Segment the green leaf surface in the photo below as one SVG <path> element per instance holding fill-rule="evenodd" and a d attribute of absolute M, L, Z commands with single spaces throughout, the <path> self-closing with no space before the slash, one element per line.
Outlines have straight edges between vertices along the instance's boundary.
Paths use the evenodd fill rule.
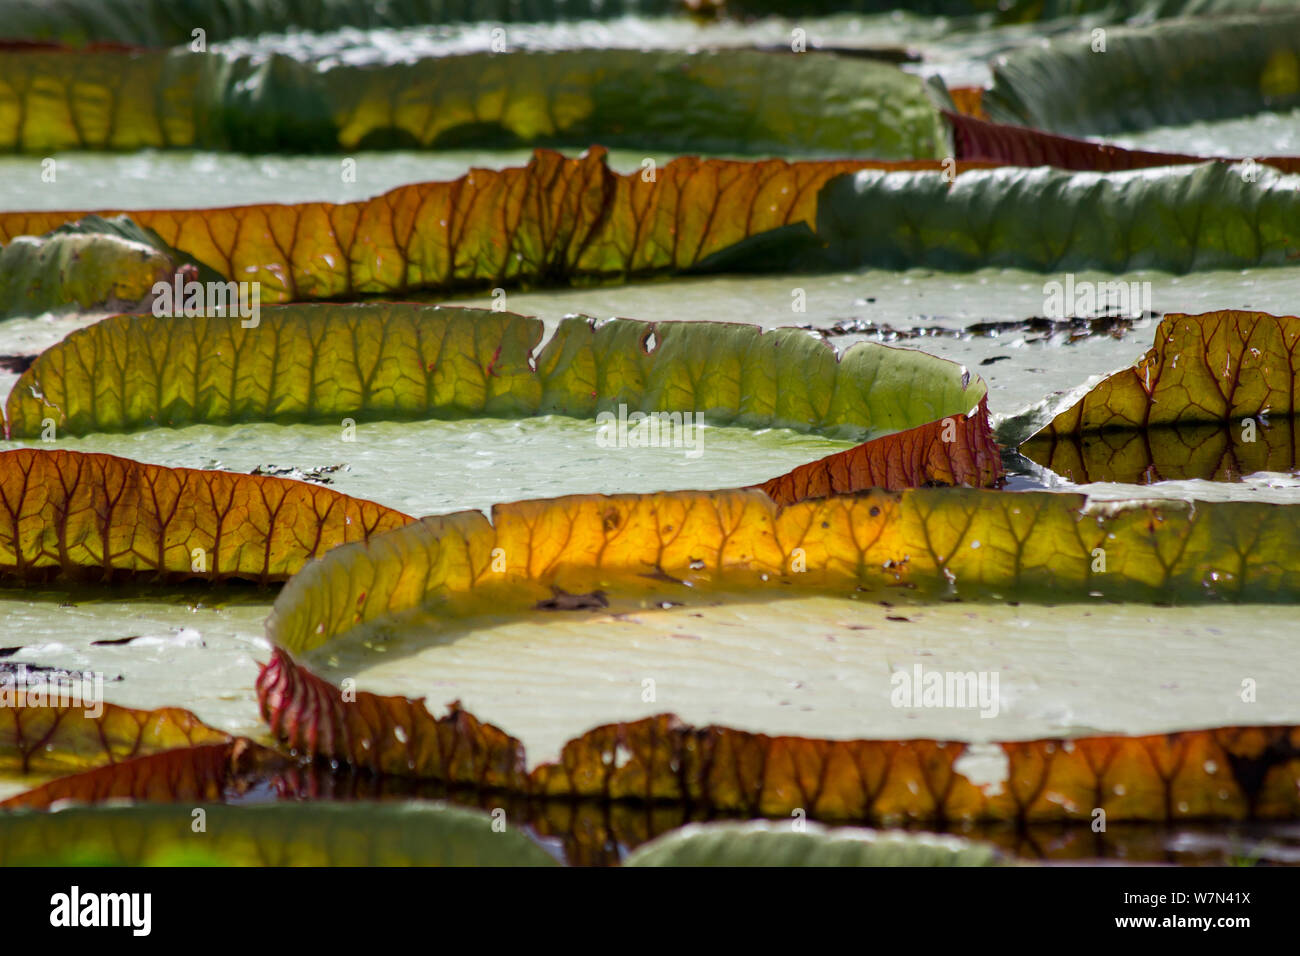
<path fill-rule="evenodd" d="M 998 483 L 1002 451 L 990 440 L 985 383 L 935 356 L 860 343 L 840 356 L 823 339 L 878 331 L 896 305 L 882 289 L 936 269 L 1201 274 L 1160 289 L 1158 309 L 1260 308 L 1252 267 L 1290 276 L 1300 255 L 1300 168 L 1125 151 L 1074 137 L 1175 123 L 1182 142 L 1224 138 L 1198 121 L 1300 106 L 1300 12 L 1109 27 L 1112 23 L 1264 6 L 1262 0 L 923 0 L 909 12 L 978 13 L 967 22 L 802 20 L 803 14 L 894 7 L 897 0 L 730 0 L 707 17 L 781 14 L 815 35 L 811 55 L 741 49 L 537 50 L 512 26 L 509 54 L 472 53 L 491 22 L 623 16 L 619 29 L 713 31 L 680 15 L 685 1 L 401 0 L 374 8 L 358 0 L 0 0 L 7 32 L 70 41 L 149 36 L 156 49 L 0 44 L 0 150 L 39 158 L 66 150 L 300 151 L 329 156 L 534 144 L 586 146 L 578 160 L 540 150 L 528 166 L 403 187 L 361 202 L 175 209 L 177 198 L 99 190 L 137 215 L 112 224 L 57 211 L 0 214 L 0 313 L 147 308 L 150 281 L 205 264 L 205 280 L 259 280 L 267 307 L 251 328 L 227 317 L 116 317 L 78 332 L 30 363 L 63 321 L 7 322 L 5 439 L 129 444 L 140 457 L 186 456 L 192 475 L 63 448 L 3 452 L 18 578 L 196 571 L 196 550 L 211 572 L 285 583 L 266 628 L 272 656 L 250 689 L 261 622 L 207 643 L 213 612 L 196 605 L 155 626 L 136 592 L 82 589 L 7 597 L 0 674 L 53 674 L 63 665 L 116 675 L 126 704 L 183 703 L 220 730 L 198 748 L 164 749 L 173 710 L 80 721 L 45 703 L 15 712 L 9 750 L 23 769 L 108 763 L 14 797 L 7 809 L 129 799 L 175 805 L 0 812 L 0 863 L 391 864 L 554 862 L 521 828 L 568 836 L 607 861 L 672 824 L 718 816 L 773 820 L 691 828 L 642 849 L 628 865 L 964 865 L 1002 862 L 989 846 L 801 825 L 806 818 L 859 827 L 1000 821 L 1030 844 L 1029 824 L 1051 821 L 1101 855 L 1086 826 L 1095 808 L 1115 822 L 1295 821 L 1300 731 L 1285 693 L 1288 602 L 1300 601 L 1300 513 L 1287 475 L 1216 488 L 1099 489 L 1093 496 L 926 487 Z M 1046 462 L 1073 480 L 1223 477 L 1296 463 L 1294 413 L 1293 322 L 1244 311 L 1219 324 L 1161 326 L 1154 352 L 1051 423 Z M 1001 356 L 944 320 L 969 313 L 972 285 L 1018 286 L 988 307 L 1036 316 L 1038 279 L 1012 272 L 931 279 L 933 329 L 909 321 L 898 337 L 945 336 L 934 348 L 1026 389 L 1017 438 L 1075 399 L 1045 391 L 1129 361 L 1126 323 L 1046 321 L 1050 340 Z M 871 170 L 859 157 L 942 157 L 942 130 L 917 74 L 816 48 L 831 21 L 855 35 L 918 36 L 924 61 L 969 84 L 994 52 L 996 84 L 944 102 L 1018 127 L 958 119 L 956 156 L 1093 170 L 938 168 L 933 158 Z M 681 412 L 770 434 L 717 435 L 703 492 L 694 476 L 666 483 L 632 456 L 589 452 L 592 416 Z M 545 287 L 678 275 L 661 299 L 640 287 L 587 307 L 549 291 L 538 311 L 612 315 L 650 301 L 669 321 L 547 322 L 495 312 L 378 303 L 377 299 L 487 290 Z M 268 474 L 329 481 L 368 462 L 382 496 L 438 488 L 385 532 L 345 514 L 333 538 L 301 507 L 334 500 Z M 1007 676 L 1011 719 L 985 731 L 995 706 L 924 715 L 884 690 L 920 654 L 936 675 Z M 785 318 L 792 272 L 865 266 L 901 271 L 826 277 L 805 329 L 768 332 L 713 320 Z M 755 486 L 750 438 L 798 454 L 800 442 L 874 439 Z M 635 164 L 658 149 L 846 157 L 832 164 L 680 159 L 643 176 Z M 321 798 L 456 793 L 508 821 L 420 805 L 321 806 Z M 770 272 L 775 294 L 736 278 L 724 306 L 692 296 L 695 271 Z M 207 494 L 193 533 L 166 544 L 167 520 L 199 493 L 232 487 L 249 501 Z M 381 27 L 474 21 L 411 46 Z M 200 53 L 186 48 L 196 32 L 258 39 Z M 612 174 L 596 141 L 629 146 L 628 175 Z M 722 23 L 729 44 L 774 28 Z M 971 447 L 954 447 L 947 425 L 960 414 Z M 1069 21 L 1004 31 L 993 24 L 1056 17 Z M 1020 459 L 1015 486 L 1049 479 Z M 333 443 L 361 424 L 365 451 Z M 664 696 L 633 699 L 644 672 Z"/>
<path fill-rule="evenodd" d="M 892 65 L 832 56 L 796 56 L 747 50 L 686 53 L 669 50 L 595 50 L 467 54 L 369 66 L 305 63 L 282 53 L 253 57 L 217 52 L 36 49 L 7 50 L 0 58 L 0 88 L 8 91 L 8 104 L 0 103 L 0 150 L 46 153 L 59 149 L 205 148 L 263 152 L 326 152 L 355 149 L 508 147 L 562 145 L 585 148 L 593 143 L 675 151 L 791 152 L 889 158 L 934 158 L 939 152 L 940 120 L 917 78 Z"/>
<path fill-rule="evenodd" d="M 994 83 L 982 100 L 990 119 L 1075 136 L 1099 135 L 1288 108 L 1300 102 L 1300 11 L 1276 11 L 1269 13 L 1163 21 L 1139 27 L 1106 29 L 1102 39 L 1091 31 L 1076 30 L 1048 43 L 1029 45 L 1000 57 L 993 67 Z"/>
<path fill-rule="evenodd" d="M 175 469 L 150 465 L 115 456 L 64 451 L 42 442 L 39 447 L 0 451 L 0 581 L 36 583 L 59 579 L 108 582 L 128 576 L 216 581 L 234 577 L 267 583 L 285 580 L 311 559 L 336 545 L 411 521 L 410 516 L 362 499 L 356 499 L 312 484 L 266 475 L 243 475 L 208 469 Z"/>
<path fill-rule="evenodd" d="M 0 319 L 16 316 L 36 316 L 44 313 L 81 310 L 132 311 L 151 302 L 154 283 L 171 279 L 180 260 L 156 246 L 105 231 L 57 230 L 40 238 L 18 237 L 0 249 Z"/>
<path fill-rule="evenodd" d="M 1209 478 L 1232 481 L 1257 471 L 1291 472 L 1296 459 L 1295 429 L 1297 370 L 1295 354 L 1300 338 L 1300 318 L 1224 309 L 1199 315 L 1168 314 L 1156 329 L 1153 347 L 1134 365 L 1109 376 L 1060 413 L 1020 447 L 1021 453 L 1073 481 L 1125 481 L 1139 483 L 1164 479 Z M 1283 420 L 1270 423 L 1270 414 Z"/>
<path fill-rule="evenodd" d="M 1238 167 L 1217 163 L 1108 173 L 1068 172 L 1045 167 L 974 170 L 962 174 L 950 185 L 940 173 L 864 171 L 832 180 L 823 190 L 818 207 L 817 234 L 828 243 L 830 262 L 841 269 L 869 266 L 888 269 L 927 267 L 959 272 L 983 268 L 1020 268 L 1044 272 L 1096 269 L 1117 274 L 1147 269 L 1177 272 L 1291 264 L 1300 248 L 1300 178 L 1263 167 L 1244 177 Z"/>
<path fill-rule="evenodd" d="M 319 647 L 367 621 L 419 608 L 436 608 L 446 617 L 518 613 L 541 606 L 560 592 L 638 598 L 685 586 L 694 594 L 729 588 L 758 594 L 802 589 L 849 592 L 856 588 L 909 587 L 923 594 L 1049 600 L 1103 598 L 1157 602 L 1221 600 L 1287 601 L 1300 597 L 1300 553 L 1294 549 L 1300 508 L 1251 502 L 1149 501 L 1091 503 L 1081 494 L 922 488 L 807 501 L 781 509 L 760 491 L 685 492 L 650 495 L 582 495 L 497 505 L 490 521 L 479 511 L 432 517 L 371 538 L 367 543 L 336 548 L 295 576 L 280 594 L 267 630 L 274 643 L 297 652 Z"/>
<path fill-rule="evenodd" d="M 566 319 L 540 352 L 541 321 L 497 311 L 378 304 L 286 306 L 262 309 L 259 326 L 245 329 L 237 318 L 114 317 L 77 332 L 39 357 L 11 393 L 6 409 L 10 437 L 37 437 L 44 419 L 53 418 L 60 434 L 244 421 L 293 422 L 557 414 L 585 418 L 620 409 L 702 413 L 708 423 L 814 431 L 832 437 L 860 440 L 970 411 L 986 393 L 982 381 L 970 379 L 958 365 L 917 352 L 863 342 L 839 355 L 822 341 L 794 328 L 763 333 L 755 326 L 709 322 L 651 323 L 622 319 L 599 323 L 580 317 Z"/>
<path fill-rule="evenodd" d="M 1079 401 L 1056 416 L 1039 434 L 1065 436 L 1114 431 L 1148 430 L 1161 426 L 1246 424 L 1246 420 L 1271 415 L 1290 417 L 1296 414 L 1296 397 L 1300 371 L 1295 354 L 1300 342 L 1300 318 L 1234 310 L 1226 310 L 1196 315 L 1173 313 L 1164 317 L 1156 330 L 1153 347 L 1133 366 L 1114 373 L 1086 393 Z"/>
<path fill-rule="evenodd" d="M 800 821 L 797 832 L 790 823 L 749 822 L 689 825 L 658 838 L 637 849 L 623 862 L 625 866 L 734 866 L 745 867 L 790 866 L 816 867 L 873 866 L 990 866 L 998 863 L 998 854 L 991 845 L 926 834 L 885 833 L 862 829 L 829 829 Z"/>
<path fill-rule="evenodd" d="M 112 807 L 74 807 L 51 812 L 19 812 L 0 814 L 0 865 L 129 866 L 146 865 L 303 866 L 552 866 L 556 861 L 524 833 L 509 827 L 497 833 L 488 814 L 435 803 L 333 803 L 324 802 L 246 806 L 148 804 Z M 203 830 L 197 830 L 201 810 Z"/>

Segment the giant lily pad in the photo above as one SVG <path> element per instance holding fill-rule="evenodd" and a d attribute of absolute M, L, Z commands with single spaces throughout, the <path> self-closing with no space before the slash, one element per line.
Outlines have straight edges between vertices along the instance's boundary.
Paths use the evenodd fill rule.
<path fill-rule="evenodd" d="M 1166 315 L 1156 331 L 1154 347 L 1134 366 L 1108 377 L 1059 414 L 1021 448 L 1028 457 L 1078 481 L 1208 477 L 1236 478 L 1259 470 L 1288 471 L 1296 464 L 1291 422 L 1295 413 L 1295 347 L 1300 335 L 1300 319 L 1258 313 L 1228 311 L 1194 315 Z M 1272 426 L 1268 419 L 1271 414 L 1285 420 Z"/>
<path fill-rule="evenodd" d="M 235 808 L 220 806 L 143 805 L 131 807 L 68 808 L 54 813 L 0 813 L 0 860 L 5 865 L 138 865 L 339 866 L 554 865 L 554 859 L 527 836 L 517 831 L 497 829 L 489 815 L 456 807 L 419 804 L 322 804 Z M 358 829 L 364 829 L 366 840 L 355 839 Z"/>
<path fill-rule="evenodd" d="M 0 576 L 21 581 L 46 580 L 59 576 L 111 580 L 116 576 L 133 575 L 214 580 L 234 576 L 264 582 L 285 580 L 309 559 L 345 541 L 356 540 L 412 520 L 399 512 L 304 483 L 276 478 L 152 466 L 112 456 L 40 449 L 0 451 Z"/>
<path fill-rule="evenodd" d="M 995 485 L 1003 474 L 989 428 L 982 384 L 955 365 L 915 352 L 862 344 L 841 355 L 794 329 L 764 334 L 750 325 L 565 321 L 540 352 L 541 322 L 512 314 L 385 305 L 270 308 L 254 329 L 224 318 L 118 317 L 77 333 L 39 358 L 14 388 L 7 411 L 11 436 L 126 429 L 145 425 L 252 420 L 349 422 L 377 418 L 558 415 L 608 417 L 604 430 L 626 429 L 627 409 L 633 409 L 633 431 L 648 419 L 656 444 L 660 427 L 681 445 L 681 427 L 697 432 L 704 422 L 805 430 L 839 438 L 890 437 L 819 461 L 763 487 L 780 501 L 876 486 L 909 487 L 921 483 Z"/>
<path fill-rule="evenodd" d="M 1097 594 L 1128 600 L 1293 600 L 1300 585 L 1300 557 L 1289 546 L 1300 518 L 1293 508 L 1247 502 L 1145 502 L 1092 504 L 1082 495 L 943 489 L 916 489 L 807 501 L 782 509 L 763 493 L 750 491 L 571 497 L 496 506 L 491 523 L 479 511 L 429 518 L 356 546 L 339 548 L 298 574 L 283 591 L 267 630 L 277 644 L 297 651 L 317 647 L 368 620 L 435 602 L 465 609 L 524 610 L 550 597 L 552 588 L 579 595 L 600 589 L 638 595 L 653 593 L 655 582 L 704 587 L 845 589 L 905 585 L 935 594 L 1053 595 L 1059 599 Z"/>
<path fill-rule="evenodd" d="M 345 63 L 310 65 L 283 54 L 255 57 L 180 48 L 162 51 L 33 47 L 6 50 L 0 58 L 0 81 L 9 89 L 20 123 L 5 126 L 0 148 L 27 152 L 69 149 L 212 148 L 305 152 L 377 148 L 622 144 L 652 149 L 764 152 L 775 150 L 897 158 L 934 157 L 938 152 L 939 120 L 918 79 L 891 65 L 834 57 L 796 57 L 741 50 L 694 53 L 616 50 L 464 55 L 362 68 Z M 778 89 L 766 84 L 774 70 L 787 76 Z M 641 117 L 634 130 L 626 124 L 629 115 Z"/>
<path fill-rule="evenodd" d="M 38 3 L 11 0 L 9 36 L 30 40 L 57 40 L 67 43 L 94 41 L 166 46 L 191 42 L 194 27 L 202 28 L 211 40 L 259 34 L 383 27 L 614 19 L 635 16 L 645 18 L 676 14 L 745 19 L 775 15 L 808 17 L 844 11 L 889 13 L 897 8 L 893 0 L 732 0 L 714 5 L 678 0 L 535 0 L 523 4 L 509 0 L 429 0 L 418 4 L 370 5 L 361 0 L 325 0 L 287 5 L 260 0 L 191 0 L 182 9 L 164 0 L 60 0 Z M 961 23 L 968 17 L 991 18 L 1000 23 L 1027 23 L 1091 11 L 1099 21 L 1157 12 L 1161 15 L 1259 8 L 1262 0 L 1047 0 L 1001 0 L 996 4 L 978 0 L 929 0 L 909 6 L 911 12 L 941 14 Z"/>
<path fill-rule="evenodd" d="M 681 143 L 853 157 L 893 149 L 930 160 L 794 162 L 622 156 L 612 174 L 599 148 L 582 157 L 496 155 L 457 181 L 404 187 L 364 202 L 229 207 L 222 153 L 41 161 L 41 208 L 149 207 L 122 225 L 211 281 L 262 283 L 265 311 L 250 317 L 17 317 L 0 328 L 8 424 L 21 447 L 0 457 L 15 578 L 43 585 L 4 596 L 0 680 L 16 676 L 22 704 L 1 735 L 0 826 L 70 803 L 158 802 L 180 811 L 267 801 L 449 799 L 562 843 L 570 861 L 610 862 L 676 825 L 769 817 L 767 832 L 687 835 L 655 853 L 839 853 L 845 846 L 804 821 L 965 830 L 1027 855 L 1185 859 L 1191 827 L 1221 841 L 1298 819 L 1296 701 L 1285 689 L 1298 588 L 1296 504 L 1289 475 L 1232 483 L 1087 488 L 1087 496 L 1022 490 L 1057 479 L 1011 454 L 1011 491 L 949 487 L 1002 485 L 989 408 L 1014 440 L 1076 398 L 1050 393 L 1134 359 L 1149 316 L 1231 307 L 1287 309 L 1295 256 L 1292 168 L 1138 155 L 991 124 L 976 133 L 1018 162 L 1135 167 L 1127 172 L 992 169 L 935 161 L 938 108 L 979 114 L 1000 96 L 970 90 L 922 104 L 914 70 L 980 83 L 985 52 L 1182 5 L 1109 5 L 1099 16 L 1028 29 L 986 29 L 991 22 L 1078 10 L 1016 3 L 971 24 L 901 24 L 890 37 L 944 37 L 901 71 L 830 54 L 592 50 L 565 27 L 487 55 L 487 30 L 249 38 L 209 52 L 15 46 L 0 53 L 14 145 L 211 144 L 219 149 L 323 148 L 282 198 L 351 199 L 394 183 L 369 150 L 476 142 Z M 1174 406 L 1184 473 L 1217 455 L 1196 391 L 1222 386 L 1225 410 L 1272 400 L 1287 334 L 1250 359 L 1262 318 L 1208 379 L 1174 361 L 1135 409 Z M 1140 267 L 1187 272 L 1059 277 L 1156 286 L 1141 314 L 1056 317 L 1043 272 Z M 595 425 L 627 415 L 704 414 L 710 429 L 700 460 L 600 445 Z M 224 35 L 328 12 L 314 3 L 285 10 L 254 0 L 191 0 L 188 16 Z M 218 163 L 208 187 L 180 203 L 227 209 L 158 211 L 178 198 L 128 185 L 177 162 Z M 1290 430 L 1255 414 L 1270 450 L 1229 435 L 1218 470 L 1286 463 Z M 102 673 L 108 697 L 137 711 L 51 702 L 60 675 Z M 317 861 L 258 827 L 241 830 L 239 859 Z M 80 213 L 0 213 L 6 243 L 81 219 Z M 1087 430 L 1136 469 L 1150 428 Z M 427 293 L 468 296 L 491 312 L 355 301 Z M 1204 97 L 1202 68 L 1163 74 L 1178 103 Z M 887 21 L 837 19 L 854 54 Z M 1258 119 L 1249 146 L 1213 155 L 1286 151 Z M 1287 82 L 1287 63 L 1240 61 L 1270 81 L 1265 101 Z M 785 48 L 785 24 L 723 29 Z M 454 19 L 459 8 L 429 4 L 373 15 Z M 908 271 L 809 276 L 805 270 L 867 263 Z M 38 21 L 63 34 L 79 0 L 66 0 Z M 15 154 L 4 165 L 14 182 L 33 181 L 38 161 Z M 1040 274 L 927 274 L 1012 263 Z M 128 846 L 142 828 L 94 817 Z M 461 172 L 447 156 L 407 181 Z M 139 30 L 176 27 L 146 4 Z M 829 24 L 798 21 L 814 51 Z M 180 837 L 191 862 L 222 858 Z M 1242 48 L 1232 19 L 1220 62 Z M 633 313 L 657 322 L 558 317 Z M 897 340 L 956 360 L 882 347 Z M 85 28 L 111 27 L 113 0 Z M 567 98 L 550 70 L 572 67 Z M 1121 381 L 1108 403 L 1132 412 Z M 58 332 L 86 326 L 39 358 Z M 381 503 L 333 497 L 322 484 Z M 346 20 L 353 0 L 326 0 Z"/>
<path fill-rule="evenodd" d="M 1204 162 L 1204 158 L 1185 154 L 1132 149 L 1054 134 L 1031 128 L 990 122 L 974 116 L 945 111 L 944 116 L 952 130 L 956 156 L 965 160 L 1031 167 L 1046 166 L 1075 170 L 1114 171 Z M 1260 161 L 1288 173 L 1300 172 L 1300 158 L 1280 157 L 1265 157 Z"/>
<path fill-rule="evenodd" d="M 475 169 L 457 180 L 402 186 L 369 200 L 349 203 L 264 204 L 213 210 L 146 210 L 121 214 L 229 280 L 260 282 L 262 302 L 349 297 L 500 284 L 574 282 L 656 275 L 692 269 L 790 266 L 819 247 L 812 230 L 823 186 L 837 174 L 865 168 L 940 170 L 936 161 L 885 163 L 862 161 L 787 162 L 783 160 L 749 162 L 680 158 L 657 168 L 618 175 L 607 167 L 605 149 L 595 146 L 577 160 L 539 149 L 527 166 L 497 170 Z M 80 212 L 0 213 L 0 237 L 41 234 L 86 215 Z M 953 165 L 956 174 L 971 164 Z"/>
<path fill-rule="evenodd" d="M 280 645 L 302 650 L 319 647 L 368 622 L 424 606 L 443 617 L 602 607 L 630 597 L 668 603 L 721 587 L 834 589 L 907 583 L 920 590 L 1083 597 L 1088 592 L 1148 598 L 1247 597 L 1258 577 L 1290 580 L 1285 545 L 1295 532 L 1265 530 L 1252 521 L 1291 521 L 1290 508 L 1200 503 L 1194 511 L 1151 505 L 1085 512 L 1076 496 L 916 491 L 794 504 L 777 514 L 769 499 L 748 493 L 574 498 L 497 508 L 492 526 L 477 513 L 425 520 L 358 548 L 340 548 L 296 577 L 281 595 L 268 632 Z M 303 753 L 326 755 L 370 770 L 485 786 L 625 798 L 668 798 L 675 786 L 722 809 L 773 814 L 829 799 L 818 813 L 833 818 L 982 814 L 1034 813 L 1021 804 L 1000 809 L 999 790 L 946 789 L 954 803 L 935 810 L 914 794 L 935 791 L 935 781 L 897 783 L 913 795 L 874 809 L 859 798 L 822 790 L 836 745 L 816 741 L 788 742 L 717 728 L 695 731 L 664 717 L 597 730 L 565 746 L 561 761 L 525 773 L 521 744 L 458 708 L 436 721 L 419 701 L 335 689 L 278 652 L 259 682 L 263 707 L 275 734 Z M 1252 730 L 1178 737 L 1109 739 L 1096 746 L 1147 749 L 1157 738 L 1178 749 L 1166 758 L 1183 764 L 1183 746 L 1222 748 L 1196 765 L 1212 776 L 1242 747 L 1259 753 Z M 685 767 L 686 753 L 698 747 L 726 747 L 728 755 L 700 763 L 712 775 L 755 748 L 752 782 L 683 784 L 676 772 L 658 780 L 651 767 Z M 814 790 L 765 778 L 760 768 L 775 766 L 769 748 L 809 752 Z M 1146 807 L 1153 784 L 1118 784 L 1119 813 L 1143 819 L 1170 812 L 1168 791 Z M 1182 812 L 1230 814 L 1221 787 L 1188 780 Z M 1243 797 L 1250 810 L 1290 814 L 1286 783 Z M 1075 752 L 1071 746 L 1045 741 L 1001 745 L 1011 761 Z M 1087 814 L 1072 798 L 1047 797 L 1052 813 Z M 1288 744 L 1280 744 L 1277 772 L 1286 775 Z M 935 745 L 946 765 L 964 752 Z M 1096 754 L 1084 747 L 1081 766 L 1097 768 Z M 897 742 L 858 742 L 843 747 L 895 747 Z M 1101 784 L 1092 776 L 1083 787 L 1093 794 Z M 628 755 L 611 763 L 610 751 Z"/>
<path fill-rule="evenodd" d="M 982 101 L 991 119 L 1072 135 L 1102 134 L 1280 108 L 1300 103 L 1300 16 L 1290 10 L 1230 17 L 1195 18 L 1140 27 L 1107 29 L 1101 44 L 1088 32 L 1019 50 L 1002 58 L 994 67 L 994 84 Z"/>
<path fill-rule="evenodd" d="M 345 761 L 357 768 L 551 797 L 583 797 L 636 802 L 687 801 L 719 811 L 779 817 L 800 813 L 821 820 L 896 823 L 908 821 L 1007 820 L 1026 822 L 1089 820 L 1098 808 L 1116 820 L 1167 821 L 1183 818 L 1290 818 L 1296 814 L 1296 727 L 1227 728 L 1136 737 L 1109 736 L 1005 742 L 982 747 L 939 740 L 832 740 L 768 736 L 721 726 L 687 727 L 670 714 L 596 728 L 566 743 L 558 760 L 526 770 L 521 743 L 454 706 L 447 716 L 435 721 L 418 700 L 339 690 L 277 653 L 260 680 L 263 704 L 274 733 L 301 753 Z"/>
<path fill-rule="evenodd" d="M 863 344 L 839 356 L 824 343 L 794 329 L 763 334 L 753 326 L 713 323 L 644 323 L 623 319 L 599 324 L 578 317 L 564 322 L 543 349 L 535 351 L 543 330 L 540 321 L 507 313 L 386 305 L 267 308 L 254 329 L 230 318 L 117 317 L 76 333 L 38 358 L 11 393 L 6 410 L 10 437 L 39 437 L 50 417 L 61 434 L 204 422 L 281 421 L 559 414 L 586 418 L 625 405 L 638 411 L 699 412 L 712 422 L 758 427 L 786 427 L 854 440 L 882 434 L 970 411 L 983 395 L 983 386 L 953 364 L 916 352 Z"/>
<path fill-rule="evenodd" d="M 171 46 L 191 42 L 193 28 L 202 29 L 209 40 L 215 41 L 244 35 L 384 26 L 431 25 L 462 22 L 510 22 L 567 18 L 597 19 L 622 16 L 634 12 L 646 15 L 672 12 L 680 7 L 678 0 L 618 0 L 601 2 L 564 0 L 534 0 L 526 5 L 501 1 L 436 0 L 413 5 L 370 5 L 360 0 L 328 0 L 287 5 L 261 0 L 191 0 L 183 7 L 161 0 L 134 3 L 129 0 L 60 0 L 56 3 L 16 4 L 5 12 L 13 18 L 7 34 L 16 38 L 82 43 L 88 41 L 128 43 L 150 46 Z"/>
<path fill-rule="evenodd" d="M 521 742 L 456 707 L 435 723 L 419 701 L 335 688 L 277 652 L 260 683 L 272 730 L 308 759 L 322 755 L 364 771 L 430 779 L 478 792 L 532 799 L 578 798 L 644 804 L 685 802 L 722 813 L 878 823 L 1015 821 L 1022 824 L 1090 820 L 1100 813 L 1116 822 L 1215 819 L 1287 819 L 1296 815 L 1296 727 L 1234 727 L 1143 736 L 1092 736 L 971 744 L 931 739 L 816 739 L 758 734 L 721 726 L 690 727 L 668 714 L 595 728 L 564 744 L 559 759 L 527 768 Z M 121 797 L 182 802 L 220 798 L 231 790 L 234 777 L 272 770 L 281 781 L 287 760 L 263 748 L 240 741 L 156 753 L 60 779 L 5 802 L 5 808 L 47 807 L 59 800 L 95 801 Z"/>
<path fill-rule="evenodd" d="M 1294 416 L 1297 371 L 1294 354 L 1300 335 L 1300 319 L 1245 312 L 1219 312 L 1193 316 L 1177 314 L 1166 316 L 1157 328 L 1154 347 L 1132 368 L 1120 371 L 1091 390 L 1083 399 L 1056 417 L 1045 431 L 1049 434 L 1060 435 L 1178 425 L 1223 424 L 1261 415 Z"/>
<path fill-rule="evenodd" d="M 988 266 L 1049 272 L 1094 269 L 1118 273 L 1152 268 L 1171 272 L 1290 264 L 1300 241 L 1295 224 L 1300 203 L 1296 177 L 1262 167 L 1246 170 L 1216 162 L 1195 166 L 1178 166 L 1109 173 L 1069 172 L 1048 168 L 973 170 L 949 183 L 940 173 L 864 171 L 829 182 L 818 205 L 817 234 L 827 245 L 827 255 L 840 267 L 867 266 L 894 269 L 923 266 L 959 272 Z"/>
<path fill-rule="evenodd" d="M 40 688 L 19 687 L 11 674 L 6 676 L 4 691 L 12 698 L 0 706 L 0 769 L 14 769 L 23 773 L 65 771 L 114 763 L 128 758 L 185 747 L 230 741 L 229 735 L 203 724 L 190 712 L 176 708 L 163 708 L 151 711 L 134 710 L 94 699 L 93 692 L 76 704 L 56 704 L 47 702 Z"/>
<path fill-rule="evenodd" d="M 80 233 L 58 230 L 42 238 L 18 237 L 0 249 L 0 318 L 76 309 L 130 311 L 152 302 L 154 285 L 160 281 L 169 282 L 181 264 L 157 248 L 107 233 Z"/>
<path fill-rule="evenodd" d="M 799 831 L 766 823 L 692 825 L 641 847 L 624 862 L 628 866 L 978 866 L 995 864 L 998 857 L 991 847 L 949 837 L 943 838 L 925 835 L 894 835 L 854 829 L 827 830 L 815 824 Z"/>

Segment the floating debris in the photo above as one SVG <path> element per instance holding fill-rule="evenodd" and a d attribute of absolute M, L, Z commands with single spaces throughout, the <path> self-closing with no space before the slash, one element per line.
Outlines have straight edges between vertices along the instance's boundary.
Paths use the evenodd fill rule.
<path fill-rule="evenodd" d="M 950 338 L 970 341 L 975 338 L 996 338 L 1006 334 L 1031 334 L 1036 337 L 1025 339 L 1026 344 L 1070 345 L 1102 334 L 1120 340 L 1136 329 L 1145 328 L 1162 314 L 1149 311 L 1135 318 L 1117 313 L 1067 319 L 1032 317 L 1026 319 L 979 322 L 959 328 L 936 325 L 900 327 L 861 318 L 838 319 L 826 327 L 804 322 L 796 327 L 826 338 L 859 335 L 884 343 L 929 338 Z"/>

